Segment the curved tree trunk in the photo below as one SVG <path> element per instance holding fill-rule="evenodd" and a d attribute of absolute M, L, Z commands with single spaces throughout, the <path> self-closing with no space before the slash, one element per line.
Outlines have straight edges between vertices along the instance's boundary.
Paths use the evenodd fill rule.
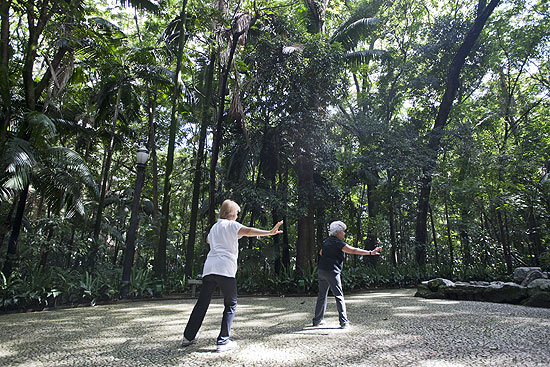
<path fill-rule="evenodd" d="M 423 168 L 422 176 L 420 180 L 415 232 L 415 260 L 417 265 L 424 266 L 426 262 L 427 230 L 427 218 L 432 179 L 437 159 L 437 153 L 440 147 L 445 128 L 459 85 L 460 73 L 467 57 L 474 46 L 490 15 L 498 4 L 500 0 L 493 0 L 485 7 L 483 6 L 485 2 L 480 0 L 478 15 L 473 25 L 470 29 L 452 61 L 449 72 L 445 91 L 438 112 L 433 129 L 431 130 L 427 149 L 429 157 L 426 164 Z"/>

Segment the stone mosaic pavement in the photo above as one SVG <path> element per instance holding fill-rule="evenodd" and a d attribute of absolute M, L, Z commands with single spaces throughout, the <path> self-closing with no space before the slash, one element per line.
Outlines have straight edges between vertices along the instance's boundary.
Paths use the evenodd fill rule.
<path fill-rule="evenodd" d="M 187 348 L 179 348 L 182 332 L 195 301 L 191 299 L 134 302 L 41 312 L 0 315 L 0 366 L 258 366 L 550 366 L 550 310 L 511 305 L 464 301 L 430 300 L 413 297 L 414 289 L 380 290 L 346 295 L 351 328 L 339 330 L 335 303 L 331 298 L 327 310 L 326 325 L 317 328 L 309 327 L 316 297 L 241 297 L 233 327 L 233 339 L 239 343 L 238 349 L 224 353 L 216 353 L 215 346 L 223 305 L 221 299 L 215 299 L 210 307 L 197 344 Z"/>

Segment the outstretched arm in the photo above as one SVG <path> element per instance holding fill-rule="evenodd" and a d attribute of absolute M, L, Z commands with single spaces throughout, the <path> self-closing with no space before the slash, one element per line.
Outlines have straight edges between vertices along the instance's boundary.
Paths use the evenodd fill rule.
<path fill-rule="evenodd" d="M 343 252 L 351 254 L 360 255 L 379 255 L 379 253 L 381 249 L 381 247 L 377 247 L 373 250 L 365 250 L 354 247 L 347 245 L 345 245 L 342 249 Z"/>
<path fill-rule="evenodd" d="M 279 221 L 271 230 L 263 230 L 251 227 L 247 227 L 245 226 L 241 227 L 238 232 L 238 235 L 243 236 L 251 237 L 258 236 L 265 236 L 274 235 L 282 233 L 282 231 L 278 229 L 282 225 L 283 221 Z"/>

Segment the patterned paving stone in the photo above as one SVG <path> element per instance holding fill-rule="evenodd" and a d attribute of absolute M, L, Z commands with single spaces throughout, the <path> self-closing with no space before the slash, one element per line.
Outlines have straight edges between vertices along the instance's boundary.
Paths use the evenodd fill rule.
<path fill-rule="evenodd" d="M 327 308 L 326 325 L 314 328 L 310 325 L 316 297 L 240 297 L 232 337 L 240 345 L 235 351 L 217 354 L 215 347 L 223 306 L 222 299 L 215 299 L 210 307 L 197 344 L 187 348 L 179 348 L 182 333 L 195 301 L 190 299 L 119 303 L 111 305 L 29 313 L 0 315 L 0 366 L 248 366 L 527 366 L 550 366 L 550 310 L 503 304 L 442 300 L 431 300 L 413 297 L 414 289 L 367 292 L 348 294 L 346 298 L 351 328 L 344 330 L 339 329 L 335 303 L 331 299 Z"/>

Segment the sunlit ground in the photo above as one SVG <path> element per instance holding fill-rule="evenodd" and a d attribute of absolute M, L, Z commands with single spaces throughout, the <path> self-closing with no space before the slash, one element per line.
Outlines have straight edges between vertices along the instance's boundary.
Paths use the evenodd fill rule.
<path fill-rule="evenodd" d="M 315 304 L 315 297 L 240 297 L 231 337 L 239 344 L 237 350 L 217 354 L 215 347 L 223 306 L 221 298 L 213 300 L 200 333 L 199 343 L 187 348 L 179 348 L 182 333 L 195 301 L 191 299 L 121 303 L 110 305 L 33 313 L 0 315 L 0 366 L 492 366 L 550 366 L 550 310 L 511 305 L 463 301 L 431 300 L 413 297 L 414 289 L 365 292 L 345 295 L 352 327 L 340 330 L 334 299 L 329 297 L 325 326 L 310 327 Z"/>

